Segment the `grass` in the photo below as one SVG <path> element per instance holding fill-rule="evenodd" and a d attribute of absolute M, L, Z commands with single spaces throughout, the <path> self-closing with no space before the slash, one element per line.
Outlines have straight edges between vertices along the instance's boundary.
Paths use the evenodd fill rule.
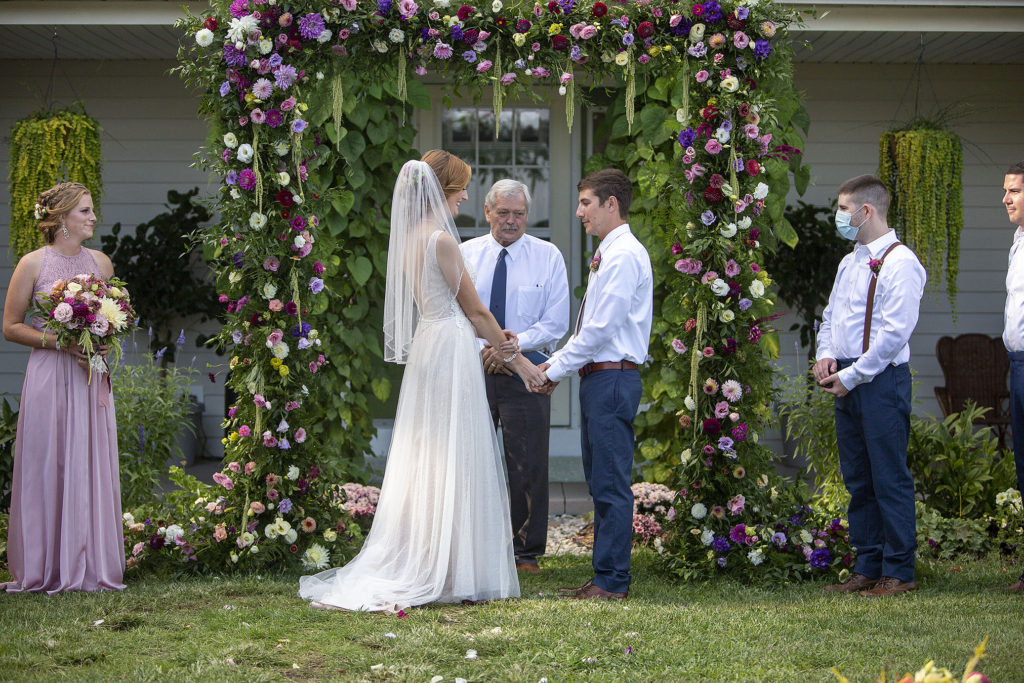
<path fill-rule="evenodd" d="M 554 598 L 556 587 L 582 583 L 589 575 L 589 558 L 565 556 L 544 559 L 540 575 L 522 577 L 523 599 L 475 606 L 432 606 L 410 610 L 406 616 L 315 611 L 296 596 L 296 575 L 169 579 L 151 577 L 131 578 L 122 593 L 0 596 L 0 679 L 26 681 L 55 679 L 165 681 L 394 680 L 427 681 L 442 675 L 444 680 L 559 681 L 834 681 L 833 665 L 852 681 L 874 681 L 884 665 L 891 675 L 916 671 L 930 659 L 960 675 L 975 646 L 989 635 L 988 654 L 979 668 L 994 682 L 1021 680 L 1020 646 L 1024 639 L 1024 599 L 994 589 L 1015 579 L 1018 568 L 1004 567 L 999 557 L 961 563 L 963 571 L 950 571 L 949 565 L 918 566 L 919 591 L 895 599 L 873 600 L 823 593 L 821 583 L 750 588 L 728 580 L 704 585 L 678 585 L 659 573 L 650 554 L 634 555 L 634 580 L 629 601 L 610 604 Z M 477 659 L 466 659 L 467 650 L 476 650 Z"/>

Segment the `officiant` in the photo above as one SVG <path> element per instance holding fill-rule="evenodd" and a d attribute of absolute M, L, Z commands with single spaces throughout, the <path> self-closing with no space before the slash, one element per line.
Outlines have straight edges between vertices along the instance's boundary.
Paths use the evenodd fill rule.
<path fill-rule="evenodd" d="M 544 362 L 569 327 L 569 289 L 564 259 L 555 245 L 526 233 L 531 199 L 528 187 L 517 180 L 503 179 L 493 184 L 485 198 L 484 214 L 491 233 L 465 242 L 461 245 L 463 256 L 476 274 L 475 283 L 481 300 L 487 302 L 499 325 L 517 335 L 520 348 L 535 365 Z M 539 573 L 538 559 L 545 551 L 548 522 L 548 468 L 551 395 L 529 392 L 501 360 L 501 352 L 479 339 L 488 402 L 496 427 L 501 426 L 509 486 L 511 519 L 517 568 L 520 572 Z"/>

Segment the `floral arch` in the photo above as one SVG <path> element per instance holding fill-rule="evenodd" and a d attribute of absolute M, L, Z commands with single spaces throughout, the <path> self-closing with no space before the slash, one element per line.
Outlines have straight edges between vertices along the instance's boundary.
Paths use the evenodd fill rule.
<path fill-rule="evenodd" d="M 575 110 L 615 83 L 603 151 L 588 163 L 588 170 L 612 163 L 627 172 L 638 189 L 631 220 L 655 262 L 657 298 L 651 364 L 644 377 L 646 410 L 638 418 L 639 453 L 646 477 L 676 487 L 675 521 L 665 546 L 670 567 L 684 577 L 770 566 L 788 576 L 836 565 L 840 560 L 816 539 L 842 535 L 816 524 L 814 540 L 799 538 L 808 514 L 801 498 L 773 475 L 772 454 L 757 441 L 768 422 L 776 340 L 768 325 L 773 307 L 762 250 L 796 239 L 782 212 L 792 178 L 801 192 L 809 177 L 798 153 L 807 119 L 792 87 L 787 28 L 797 18 L 791 11 L 766 0 L 684 3 L 654 0 L 453 3 L 449 0 L 220 0 L 203 15 L 181 20 L 190 38 L 179 54 L 181 77 L 202 92 L 201 112 L 211 122 L 208 141 L 195 158 L 223 182 L 219 197 L 220 223 L 202 236 L 207 256 L 216 266 L 225 323 L 217 341 L 230 355 L 225 380 L 239 398 L 227 417 L 226 466 L 213 488 L 179 474 L 174 544 L 157 532 L 137 555 L 192 560 L 209 567 L 256 566 L 288 560 L 311 567 L 340 564 L 356 544 L 359 490 L 342 494 L 334 487 L 367 450 L 372 431 L 368 395 L 385 399 L 392 387 L 380 374 L 379 307 L 383 291 L 391 188 L 399 167 L 413 155 L 413 130 L 403 124 L 411 108 L 430 106 L 422 75 L 441 74 L 451 86 L 489 95 L 495 111 L 538 85 L 559 84 L 571 128 Z"/>

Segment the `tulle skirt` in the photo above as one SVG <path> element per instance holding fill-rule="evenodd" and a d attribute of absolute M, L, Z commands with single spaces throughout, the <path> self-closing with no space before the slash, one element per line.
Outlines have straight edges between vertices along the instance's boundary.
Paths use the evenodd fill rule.
<path fill-rule="evenodd" d="M 398 609 L 429 603 L 519 597 L 519 585 L 514 563 L 508 497 L 497 441 L 488 408 L 482 371 L 472 326 L 460 312 L 452 318 L 419 321 L 402 384 L 387 463 L 376 514 L 361 551 L 347 566 L 300 578 L 299 596 L 343 609 L 373 611 Z"/>

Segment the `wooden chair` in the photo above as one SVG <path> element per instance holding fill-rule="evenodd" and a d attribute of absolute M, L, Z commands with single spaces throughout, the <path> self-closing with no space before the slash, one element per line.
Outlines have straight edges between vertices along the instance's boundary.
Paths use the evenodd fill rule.
<path fill-rule="evenodd" d="M 936 346 L 936 354 L 947 386 L 935 386 L 935 394 L 944 416 L 961 411 L 965 401 L 969 399 L 979 406 L 990 410 L 974 423 L 991 427 L 995 433 L 1000 450 L 1005 450 L 1007 433 L 1010 425 L 1008 381 L 1009 359 L 1001 338 L 974 333 L 968 333 L 956 337 L 944 336 L 939 339 Z"/>

